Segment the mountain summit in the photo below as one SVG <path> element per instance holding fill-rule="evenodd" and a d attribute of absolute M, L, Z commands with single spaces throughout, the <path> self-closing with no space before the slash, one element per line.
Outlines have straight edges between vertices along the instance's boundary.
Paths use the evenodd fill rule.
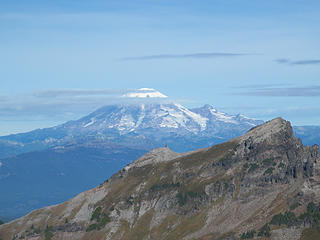
<path fill-rule="evenodd" d="M 137 90 L 132 92 L 127 93 L 123 95 L 122 96 L 122 97 L 133 98 L 167 98 L 167 96 L 159 92 L 152 88 L 141 88 Z"/>
<path fill-rule="evenodd" d="M 148 149 L 162 146 L 168 144 L 173 150 L 181 152 L 187 151 L 201 147 L 206 147 L 240 135 L 252 127 L 262 123 L 263 121 L 247 118 L 241 115 L 231 115 L 217 111 L 211 105 L 206 105 L 201 108 L 189 109 L 178 103 L 159 103 L 146 101 L 137 103 L 112 105 L 105 106 L 78 120 L 70 121 L 66 123 L 55 127 L 35 130 L 31 132 L 0 137 L 0 144 L 7 146 L 12 146 L 12 148 L 4 147 L 0 150 L 0 158 L 14 154 L 26 152 L 32 150 L 39 150 L 51 147 L 77 143 L 90 142 L 111 142 L 126 146 L 130 146 L 139 147 L 144 146 Z M 134 93 L 129 93 L 125 96 L 131 98 L 153 98 L 164 97 L 166 96 L 153 89 L 143 88 Z"/>
<path fill-rule="evenodd" d="M 167 148 L 155 149 L 120 171 L 98 187 L 80 194 L 76 197 L 62 204 L 40 209 L 10 223 L 0 226 L 0 238 L 7 239 L 17 238 L 22 239 L 60 239 L 98 239 L 199 239 L 246 239 L 250 238 L 263 239 L 319 239 L 319 224 L 320 206 L 318 202 L 320 195 L 320 155 L 318 146 L 309 147 L 302 145 L 301 141 L 294 136 L 290 123 L 279 118 L 252 129 L 242 136 L 209 148 L 183 154 L 176 154 Z"/>

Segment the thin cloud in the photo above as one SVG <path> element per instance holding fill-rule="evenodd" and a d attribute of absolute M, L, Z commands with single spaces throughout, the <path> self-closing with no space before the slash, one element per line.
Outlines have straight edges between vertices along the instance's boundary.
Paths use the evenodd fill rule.
<path fill-rule="evenodd" d="M 302 87 L 266 87 L 248 88 L 248 91 L 234 93 L 231 95 L 252 96 L 258 96 L 279 97 L 319 97 L 320 95 L 320 86 L 306 86 Z"/>
<path fill-rule="evenodd" d="M 230 58 L 244 56 L 252 55 L 254 54 L 242 53 L 236 53 L 216 52 L 212 52 L 210 53 L 203 53 L 183 54 L 167 54 L 151 55 L 132 57 L 121 58 L 120 60 L 126 61 L 143 60 L 152 60 L 171 59 L 198 59 L 217 58 Z"/>
<path fill-rule="evenodd" d="M 106 96 L 123 94 L 128 92 L 132 90 L 128 89 L 120 89 L 122 90 L 114 89 L 96 89 L 92 90 L 84 89 L 57 89 L 53 90 L 46 90 L 38 91 L 33 93 L 33 96 L 41 98 L 63 97 L 67 97 L 88 96 L 93 96 L 104 95 Z"/>
<path fill-rule="evenodd" d="M 320 64 L 320 59 L 313 59 L 297 60 L 292 60 L 284 58 L 280 58 L 282 59 L 276 59 L 275 61 L 281 64 L 294 65 L 315 65 Z"/>
<path fill-rule="evenodd" d="M 305 60 L 295 61 L 290 64 L 297 65 L 307 65 L 320 64 L 320 59 L 313 59 L 311 60 Z"/>

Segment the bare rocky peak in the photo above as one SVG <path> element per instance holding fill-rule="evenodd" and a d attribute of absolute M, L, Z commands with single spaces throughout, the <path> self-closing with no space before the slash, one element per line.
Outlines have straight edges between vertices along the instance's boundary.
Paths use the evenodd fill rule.
<path fill-rule="evenodd" d="M 157 148 L 152 150 L 136 160 L 131 164 L 126 167 L 126 169 L 132 168 L 133 167 L 141 167 L 150 164 L 169 161 L 181 156 L 181 154 L 174 152 L 170 149 L 168 147 L 164 147 L 162 148 Z"/>
<path fill-rule="evenodd" d="M 241 159 L 245 159 L 252 164 L 262 164 L 262 166 L 267 159 L 272 159 L 275 166 L 278 164 L 284 164 L 287 170 L 283 172 L 275 167 L 274 172 L 272 177 L 277 179 L 277 181 L 289 181 L 287 177 L 299 178 L 310 177 L 319 175 L 320 164 L 320 157 L 319 148 L 316 144 L 312 147 L 303 145 L 300 139 L 296 138 L 293 132 L 290 122 L 280 118 L 276 118 L 252 129 L 242 136 L 236 139 L 239 144 L 237 148 L 237 158 Z"/>
<path fill-rule="evenodd" d="M 275 140 L 275 137 L 281 137 L 286 136 L 290 138 L 295 138 L 293 132 L 290 122 L 283 119 L 279 117 L 269 121 L 263 124 L 253 128 L 243 135 L 237 139 L 242 140 L 253 139 L 254 144 L 255 143 L 262 143 L 260 142 Z"/>

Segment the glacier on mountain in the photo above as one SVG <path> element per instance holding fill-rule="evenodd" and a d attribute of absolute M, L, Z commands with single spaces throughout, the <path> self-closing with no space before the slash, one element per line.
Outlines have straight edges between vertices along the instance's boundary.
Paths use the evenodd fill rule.
<path fill-rule="evenodd" d="M 62 146 L 67 144 L 86 143 L 98 144 L 97 142 L 105 144 L 108 143 L 141 148 L 141 145 L 147 149 L 162 146 L 168 143 L 176 151 L 187 151 L 193 148 L 209 146 L 242 134 L 249 129 L 264 122 L 262 121 L 248 118 L 241 115 L 231 115 L 218 111 L 210 105 L 205 105 L 199 108 L 189 109 L 180 104 L 167 99 L 164 101 L 157 98 L 167 96 L 151 88 L 143 88 L 126 93 L 125 97 L 129 97 L 125 103 L 122 102 L 116 105 L 108 105 L 100 108 L 88 115 L 76 120 L 71 121 L 51 128 L 39 129 L 26 133 L 1 137 L 0 140 L 6 144 L 10 142 L 14 142 L 22 146 L 27 150 L 41 150 L 49 147 Z M 137 97 L 141 99 L 132 99 Z"/>

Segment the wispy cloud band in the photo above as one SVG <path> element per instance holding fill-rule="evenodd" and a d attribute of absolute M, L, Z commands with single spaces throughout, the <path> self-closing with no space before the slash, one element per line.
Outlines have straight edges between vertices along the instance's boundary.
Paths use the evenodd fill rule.
<path fill-rule="evenodd" d="M 219 52 L 211 52 L 207 53 L 202 53 L 182 54 L 168 54 L 150 55 L 134 57 L 129 57 L 121 58 L 120 60 L 126 61 L 143 60 L 152 60 L 171 59 L 186 59 L 190 58 L 197 59 L 216 58 L 224 58 L 229 57 L 227 58 L 245 56 L 252 55 L 254 54 L 244 53 L 237 53 Z"/>
<path fill-rule="evenodd" d="M 313 59 L 297 60 L 292 60 L 284 58 L 279 58 L 281 59 L 276 59 L 275 61 L 281 64 L 296 65 L 313 65 L 320 64 L 320 59 Z"/>

